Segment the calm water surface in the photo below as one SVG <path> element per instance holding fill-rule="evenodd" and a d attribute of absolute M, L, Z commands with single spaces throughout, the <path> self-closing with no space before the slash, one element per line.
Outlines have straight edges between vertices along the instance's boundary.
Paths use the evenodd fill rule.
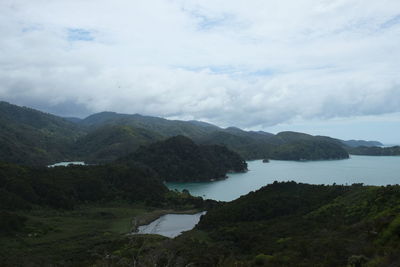
<path fill-rule="evenodd" d="M 156 220 L 147 225 L 139 226 L 138 233 L 143 234 L 157 234 L 165 236 L 172 238 L 180 235 L 183 231 L 187 231 L 192 229 L 199 222 L 201 215 L 205 215 L 205 212 L 194 214 L 167 214 L 162 216 Z"/>
<path fill-rule="evenodd" d="M 270 183 L 274 181 L 292 181 L 314 184 L 342 184 L 363 183 L 367 185 L 377 185 L 400 184 L 400 156 L 351 156 L 351 158 L 346 160 L 298 162 L 292 161 L 278 161 L 272 160 L 268 163 L 264 163 L 260 160 L 254 161 L 248 161 L 248 167 L 249 171 L 245 173 L 229 174 L 229 178 L 225 180 L 211 182 L 191 183 L 167 183 L 166 185 L 171 189 L 175 189 L 180 190 L 187 189 L 194 195 L 217 200 L 230 201 Z"/>

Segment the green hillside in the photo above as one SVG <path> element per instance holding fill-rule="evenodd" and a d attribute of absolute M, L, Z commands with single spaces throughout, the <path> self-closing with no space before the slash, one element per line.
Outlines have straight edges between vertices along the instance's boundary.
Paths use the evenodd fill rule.
<path fill-rule="evenodd" d="M 102 112 L 90 116 L 79 122 L 80 125 L 93 128 L 100 127 L 107 125 L 117 125 L 130 126 L 143 129 L 154 132 L 163 136 L 168 137 L 179 135 L 187 136 L 193 139 L 200 138 L 220 128 L 217 127 L 210 124 L 202 123 L 197 123 L 193 121 L 168 120 L 163 118 L 149 116 L 145 116 L 138 114 L 128 115 L 130 114 L 122 114 L 111 112 Z"/>
<path fill-rule="evenodd" d="M 330 141 L 317 138 L 311 139 L 305 139 L 298 141 L 292 141 L 289 143 L 278 146 L 272 150 L 272 151 L 269 155 L 269 159 L 282 160 L 293 160 L 297 161 L 306 160 L 331 160 L 344 159 L 349 158 L 349 154 L 342 146 L 335 142 Z"/>
<path fill-rule="evenodd" d="M 122 261 L 133 262 L 123 254 L 115 251 L 137 251 L 145 248 L 145 252 L 135 254 L 136 264 L 164 266 L 221 266 L 225 267 L 238 266 L 338 266 L 357 267 L 400 266 L 400 219 L 399 215 L 400 199 L 400 186 L 374 187 L 367 187 L 357 184 L 351 186 L 333 185 L 329 186 L 319 185 L 298 184 L 294 182 L 279 183 L 275 182 L 229 203 L 223 203 L 209 210 L 194 229 L 173 240 L 148 241 L 152 246 L 147 245 L 137 237 L 133 237 L 109 250 L 114 257 L 113 264 Z"/>
<path fill-rule="evenodd" d="M 385 147 L 369 146 L 370 147 L 364 146 L 360 146 L 362 147 L 353 147 L 348 149 L 349 153 L 355 155 L 360 155 L 379 156 L 399 156 L 400 154 L 400 146 Z"/>
<path fill-rule="evenodd" d="M 227 255 L 227 247 L 233 253 L 218 261 L 227 262 L 223 266 L 228 266 L 234 262 L 248 266 L 258 265 L 273 266 L 397 266 L 400 262 L 400 222 L 399 212 L 400 202 L 400 186 L 374 187 L 364 187 L 360 185 L 346 186 L 326 186 L 289 183 L 275 183 L 210 211 L 201 221 L 197 229 L 205 232 L 209 239 L 203 251 L 204 259 L 213 260 L 209 258 L 215 256 L 215 250 L 220 249 L 217 255 Z"/>
<path fill-rule="evenodd" d="M 197 121 L 189 121 L 169 120 L 161 118 L 148 116 L 123 114 L 112 112 L 103 112 L 91 115 L 84 119 L 72 118 L 65 119 L 29 108 L 21 107 L 4 102 L 0 102 L 0 144 L 2 148 L 0 152 L 0 160 L 13 163 L 29 165 L 45 165 L 61 161 L 69 161 L 78 160 L 95 163 L 110 162 L 134 152 L 142 145 L 146 145 L 178 135 L 186 136 L 198 144 L 205 145 L 222 145 L 237 153 L 245 160 L 271 158 L 289 160 L 312 160 L 339 159 L 348 157 L 343 148 L 352 154 L 369 155 L 398 155 L 395 149 L 372 147 L 365 148 L 359 147 L 351 147 L 357 144 L 375 144 L 375 142 L 359 141 L 345 141 L 323 136 L 316 136 L 295 132 L 284 132 L 273 134 L 261 131 L 246 131 L 233 127 L 223 129 L 209 123 Z"/>
<path fill-rule="evenodd" d="M 162 184 L 156 173 L 147 167 L 135 164 L 123 165 L 78 166 L 46 168 L 35 168 L 23 167 L 16 165 L 0 163 L 0 190 L 2 191 L 0 205 L 0 209 L 13 211 L 19 209 L 29 209 L 36 205 L 65 209 L 72 209 L 74 206 L 87 201 L 97 201 L 112 200 L 117 198 L 121 198 L 133 201 L 162 201 L 163 195 L 167 191 L 166 187 Z"/>
<path fill-rule="evenodd" d="M 378 141 L 374 141 L 356 140 L 341 140 L 346 146 L 351 147 L 359 147 L 363 146 L 367 147 L 382 146 L 384 145 L 380 142 Z"/>
<path fill-rule="evenodd" d="M 164 213 L 203 210 L 214 203 L 211 201 L 204 201 L 200 198 L 193 197 L 186 193 L 180 193 L 168 190 L 154 171 L 142 165 L 134 164 L 127 165 L 115 164 L 92 166 L 78 166 L 46 168 L 25 167 L 11 164 L 0 163 L 0 266 L 96 266 L 97 257 L 104 254 L 110 243 L 116 242 L 122 244 L 126 235 L 137 227 L 135 217 L 138 223 L 148 223 Z"/>
<path fill-rule="evenodd" d="M 176 136 L 163 141 L 157 142 L 148 146 L 139 148 L 136 152 L 118 161 L 128 164 L 131 162 L 139 162 L 148 166 L 155 170 L 164 181 L 208 181 L 214 179 L 218 179 L 225 178 L 228 172 L 239 172 L 247 170 L 247 165 L 243 159 L 237 154 L 229 150 L 225 147 L 216 145 L 197 145 L 189 138 L 182 136 Z"/>
<path fill-rule="evenodd" d="M 109 125 L 100 127 L 88 132 L 88 133 L 77 140 L 73 146 L 74 150 L 78 156 L 88 162 L 93 162 L 97 163 L 106 162 L 110 162 L 127 155 L 137 150 L 142 145 L 147 145 L 156 141 L 164 139 L 164 137 L 158 133 L 139 128 L 135 128 L 131 126 L 117 125 Z"/>
<path fill-rule="evenodd" d="M 258 141 L 248 136 L 241 136 L 221 131 L 217 131 L 200 140 L 200 144 L 206 144 L 210 145 L 214 144 L 221 145 L 225 146 L 239 154 L 246 159 L 258 159 L 268 157 L 271 150 L 275 145 L 260 141 Z"/>
<path fill-rule="evenodd" d="M 1 129 L 0 134 L 0 160 L 4 161 L 30 165 L 44 165 L 59 161 L 70 159 L 74 157 L 71 146 L 83 132 L 78 126 L 62 118 L 32 109 L 13 105 L 6 102 L 0 102 L 0 125 Z"/>

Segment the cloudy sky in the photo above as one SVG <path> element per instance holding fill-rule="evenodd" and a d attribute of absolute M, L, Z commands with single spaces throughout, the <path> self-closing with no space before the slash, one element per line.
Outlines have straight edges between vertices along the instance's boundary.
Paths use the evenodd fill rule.
<path fill-rule="evenodd" d="M 377 139 L 387 143 L 400 143 L 400 14 L 400 0 L 203 0 L 0 0 L 0 99 L 16 104 L 29 106 L 59 115 L 82 117 L 105 110 L 126 113 L 138 113 L 176 119 L 193 119 L 207 121 L 224 127 L 231 126 L 275 132 L 282 130 L 294 130 L 343 138 Z"/>

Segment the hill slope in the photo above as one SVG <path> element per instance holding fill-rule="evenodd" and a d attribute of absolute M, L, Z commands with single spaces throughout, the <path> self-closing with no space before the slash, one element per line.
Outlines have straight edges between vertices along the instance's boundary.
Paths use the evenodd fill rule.
<path fill-rule="evenodd" d="M 364 146 L 360 146 L 362 147 L 357 147 L 349 148 L 348 150 L 350 154 L 357 155 L 382 156 L 399 156 L 400 154 L 400 146 L 386 147 L 368 146 L 370 147 Z"/>
<path fill-rule="evenodd" d="M 355 184 L 351 186 L 298 184 L 294 182 L 277 183 L 276 182 L 231 202 L 214 205 L 202 218 L 195 228 L 172 240 L 157 239 L 153 236 L 137 236 L 133 235 L 118 243 L 114 242 L 106 251 L 115 262 L 141 266 L 219 266 L 223 267 L 240 266 L 304 266 L 361 267 L 400 266 L 400 217 L 399 213 L 400 197 L 400 186 L 374 187 Z M 106 264 L 108 259 L 98 257 L 98 262 Z"/>
<path fill-rule="evenodd" d="M 231 171 L 238 172 L 247 170 L 247 165 L 243 159 L 237 154 L 222 146 L 212 145 L 196 145 L 193 141 L 186 137 L 182 136 L 176 136 L 163 141 L 157 142 L 146 147 L 142 147 L 132 154 L 120 160 L 120 162 L 140 162 L 152 168 L 166 181 L 208 181 L 214 179 L 218 179 L 225 178 L 227 173 Z"/>
<path fill-rule="evenodd" d="M 375 142 L 353 141 L 345 141 L 323 136 L 314 136 L 302 133 L 292 132 L 282 132 L 275 135 L 261 131 L 246 131 L 233 127 L 223 129 L 208 123 L 197 121 L 189 121 L 169 120 L 156 117 L 105 112 L 94 114 L 84 119 L 70 118 L 65 119 L 49 114 L 28 108 L 16 106 L 5 102 L 0 102 L 0 144 L 2 148 L 0 152 L 0 160 L 21 164 L 32 165 L 44 165 L 58 161 L 77 160 L 100 163 L 113 161 L 137 150 L 140 145 L 145 145 L 177 135 L 185 136 L 202 145 L 222 145 L 235 152 L 245 159 L 257 159 L 270 158 L 292 160 L 306 159 L 311 160 L 336 159 L 348 157 L 341 147 L 355 154 L 373 154 L 392 155 L 387 148 L 377 152 L 375 148 L 365 149 L 360 149 L 349 147 L 358 144 L 371 144 Z"/>
<path fill-rule="evenodd" d="M 345 159 L 349 158 L 349 154 L 342 146 L 335 142 L 332 142 L 328 140 L 322 140 L 318 138 L 307 140 L 293 141 L 289 143 L 281 145 L 272 150 L 269 156 L 270 159 L 281 160 L 294 160 L 298 161 L 305 160 L 330 160 Z"/>
<path fill-rule="evenodd" d="M 79 158 L 85 159 L 85 161 L 95 163 L 110 162 L 134 152 L 142 145 L 147 145 L 156 141 L 164 139 L 164 137 L 158 133 L 139 128 L 131 127 L 133 126 L 115 125 L 106 125 L 88 132 L 88 133 L 77 140 L 73 147 Z"/>
<path fill-rule="evenodd" d="M 400 262 L 400 249 L 399 242 L 400 218 L 398 212 L 400 201 L 400 186 L 376 187 L 364 187 L 360 185 L 346 186 L 330 186 L 299 184 L 293 182 L 283 183 L 275 183 L 256 191 L 208 212 L 202 219 L 197 228 L 207 233 L 214 247 L 203 253 L 204 258 L 214 255 L 215 246 L 220 248 L 229 247 L 234 253 L 234 257 L 238 262 L 242 259 L 249 264 L 258 262 L 270 266 L 348 266 L 397 266 Z M 371 265 L 362 265 L 368 262 Z"/>
<path fill-rule="evenodd" d="M 62 118 L 25 107 L 21 107 L 4 102 L 0 102 L 0 144 L 1 148 L 0 153 L 0 160 L 22 164 L 35 165 L 43 165 L 71 158 L 73 154 L 70 148 L 73 142 L 84 133 L 78 126 Z"/>
<path fill-rule="evenodd" d="M 149 116 L 145 116 L 138 114 L 128 115 L 130 114 L 121 114 L 113 112 L 102 112 L 90 116 L 79 122 L 79 124 L 92 128 L 101 127 L 105 125 L 117 125 L 130 126 L 143 129 L 154 132 L 165 137 L 170 137 L 178 135 L 183 135 L 194 139 L 202 137 L 214 131 L 219 129 L 219 127 L 213 125 L 200 122 L 192 121 L 168 120 L 163 118 Z"/>
<path fill-rule="evenodd" d="M 29 209 L 32 205 L 49 207 L 63 209 L 70 209 L 79 204 L 90 201 L 94 202 L 98 201 L 118 199 L 127 199 L 131 201 L 163 201 L 163 196 L 168 190 L 161 182 L 154 171 L 144 166 L 133 164 L 129 166 L 119 164 L 115 164 L 95 166 L 77 166 L 48 168 L 44 167 L 25 167 L 0 162 L 0 210 L 5 210 L 14 211 L 20 209 Z"/>
<path fill-rule="evenodd" d="M 342 141 L 346 146 L 351 147 L 358 147 L 362 146 L 369 147 L 377 146 L 379 147 L 384 145 L 380 142 L 378 141 L 374 141 L 356 140 L 342 140 Z"/>

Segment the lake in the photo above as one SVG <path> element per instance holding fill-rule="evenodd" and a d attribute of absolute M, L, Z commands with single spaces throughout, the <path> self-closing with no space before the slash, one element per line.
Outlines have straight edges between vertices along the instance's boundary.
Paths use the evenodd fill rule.
<path fill-rule="evenodd" d="M 225 201 L 230 201 L 275 181 L 292 181 L 314 184 L 342 184 L 363 183 L 367 185 L 375 185 L 400 184 L 400 156 L 351 156 L 350 159 L 343 160 L 299 162 L 295 161 L 282 161 L 272 160 L 268 163 L 263 163 L 262 160 L 247 161 L 249 172 L 229 174 L 228 179 L 211 182 L 181 183 L 166 183 L 168 188 L 180 190 L 188 189 L 192 195 L 199 196 L 206 198 Z"/>
<path fill-rule="evenodd" d="M 147 225 L 139 226 L 137 233 L 142 234 L 157 234 L 173 238 L 179 235 L 184 231 L 191 230 L 199 221 L 201 216 L 207 212 L 201 212 L 194 214 L 167 214 L 160 217 L 154 221 Z"/>

